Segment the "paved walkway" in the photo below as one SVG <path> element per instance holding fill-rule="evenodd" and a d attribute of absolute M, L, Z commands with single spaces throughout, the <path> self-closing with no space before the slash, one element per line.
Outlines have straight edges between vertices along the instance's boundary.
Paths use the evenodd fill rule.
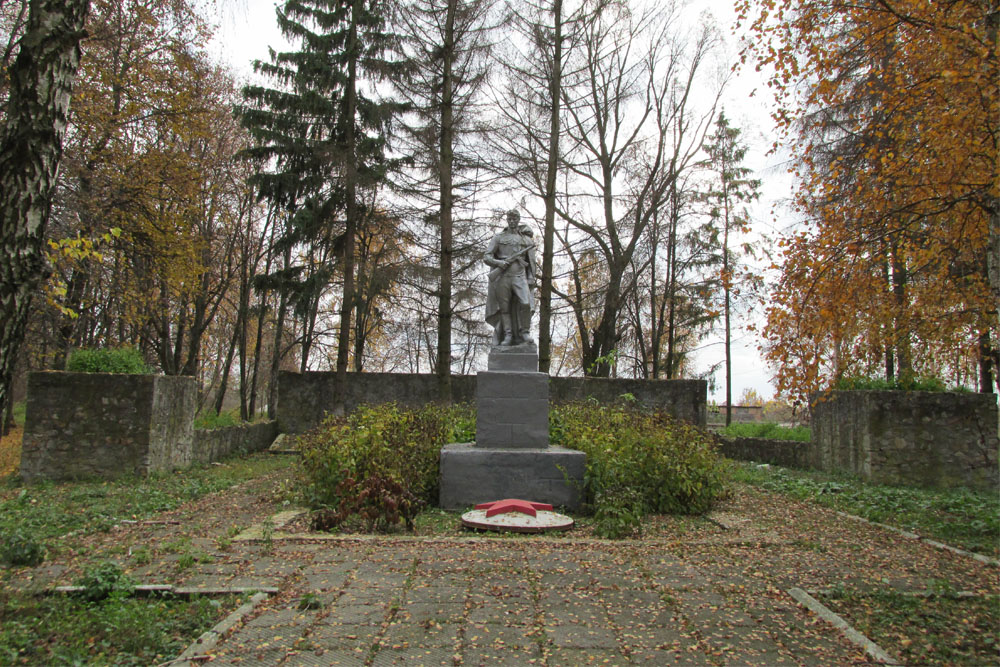
<path fill-rule="evenodd" d="M 926 590 L 933 582 L 947 581 L 956 589 L 995 595 L 1000 589 L 1000 569 L 811 505 L 741 487 L 713 513 L 713 520 L 651 517 L 650 539 L 626 543 L 584 539 L 576 532 L 560 538 L 468 538 L 461 531 L 448 538 L 285 539 L 233 541 L 234 534 L 253 525 L 263 539 L 265 521 L 283 510 L 276 489 L 284 477 L 276 474 L 185 505 L 149 521 L 66 541 L 65 552 L 37 568 L 23 570 L 4 583 L 33 590 L 73 582 L 88 563 L 111 558 L 139 582 L 199 589 L 270 588 L 277 590 L 194 664 L 231 665 L 583 665 L 587 664 L 708 665 L 843 665 L 869 662 L 864 653 L 789 597 L 789 588 L 818 589 L 839 585 L 859 590 Z"/>
<path fill-rule="evenodd" d="M 214 649 L 212 665 L 467 665 L 702 664 L 849 664 L 861 656 L 825 624 L 818 624 L 789 599 L 772 599 L 752 616 L 714 590 L 702 573 L 657 548 L 628 545 L 504 540 L 486 545 L 447 541 L 382 541 L 287 544 L 275 548 L 274 559 L 263 555 L 244 576 L 259 577 L 260 584 L 279 584 L 283 592 L 261 605 L 253 616 Z M 787 639 L 794 634 L 809 634 L 808 649 L 793 654 Z M 272 572 L 269 564 L 297 562 L 291 571 Z"/>

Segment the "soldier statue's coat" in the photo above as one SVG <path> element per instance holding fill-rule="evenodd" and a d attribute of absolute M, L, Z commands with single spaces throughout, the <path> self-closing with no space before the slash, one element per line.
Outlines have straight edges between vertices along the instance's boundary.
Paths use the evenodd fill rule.
<path fill-rule="evenodd" d="M 530 322 L 535 309 L 535 302 L 532 290 L 536 274 L 536 262 L 532 232 L 527 225 L 517 226 L 518 216 L 513 210 L 508 216 L 508 226 L 491 240 L 485 253 L 484 260 L 491 268 L 487 292 L 485 320 L 494 327 L 493 345 L 533 342 L 530 336 Z M 505 309 L 510 313 L 510 325 L 505 322 Z"/>

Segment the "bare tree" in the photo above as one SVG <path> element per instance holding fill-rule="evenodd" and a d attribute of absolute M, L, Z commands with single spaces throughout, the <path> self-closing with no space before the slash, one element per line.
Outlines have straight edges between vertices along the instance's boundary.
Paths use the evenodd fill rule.
<path fill-rule="evenodd" d="M 418 216 L 422 222 L 437 230 L 436 248 L 429 248 L 424 258 L 436 260 L 437 332 L 436 367 L 441 397 L 448 401 L 451 395 L 452 352 L 456 288 L 460 294 L 468 290 L 461 283 L 470 281 L 468 257 L 475 249 L 471 206 L 481 185 L 479 180 L 484 173 L 476 150 L 480 97 L 487 78 L 491 41 L 493 0 L 411 0 L 400 14 L 401 27 L 407 38 L 408 58 L 416 66 L 396 83 L 413 106 L 406 127 L 407 140 L 414 158 L 414 168 L 406 173 L 403 186 L 416 210 L 434 212 Z"/>
<path fill-rule="evenodd" d="M 574 44 L 575 30 L 585 11 L 599 12 L 603 3 L 588 6 L 579 4 L 567 9 L 563 0 L 525 0 L 508 8 L 508 22 L 516 37 L 510 40 L 504 59 L 505 82 L 496 89 L 494 106 L 502 126 L 493 138 L 494 144 L 506 159 L 505 174 L 542 201 L 544 206 L 542 218 L 542 266 L 539 300 L 539 371 L 549 372 L 551 362 L 553 277 L 555 248 L 556 189 L 559 172 L 561 139 L 564 135 L 562 97 L 565 64 Z"/>
<path fill-rule="evenodd" d="M 680 36 L 679 16 L 673 7 L 635 15 L 626 4 L 615 2 L 587 15 L 582 25 L 575 75 L 563 85 L 569 140 L 564 154 L 565 168 L 573 179 L 558 215 L 568 223 L 572 235 L 583 238 L 603 263 L 606 277 L 601 290 L 601 313 L 594 323 L 587 322 L 581 301 L 565 294 L 574 309 L 579 329 L 581 364 L 587 374 L 608 377 L 622 334 L 620 324 L 622 312 L 644 266 L 636 265 L 636 255 L 649 226 L 663 213 L 678 178 L 695 163 L 714 115 L 722 85 L 706 82 L 703 73 L 718 39 L 713 25 L 705 20 L 690 42 Z M 704 101 L 696 111 L 695 96 Z"/>

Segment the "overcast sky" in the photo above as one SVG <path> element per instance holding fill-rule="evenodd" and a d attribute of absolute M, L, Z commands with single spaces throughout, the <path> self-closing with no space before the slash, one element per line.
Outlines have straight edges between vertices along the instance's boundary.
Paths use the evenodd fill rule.
<path fill-rule="evenodd" d="M 724 96 L 726 113 L 732 124 L 740 128 L 749 147 L 746 163 L 764 184 L 762 199 L 752 209 L 753 225 L 774 239 L 784 222 L 776 223 L 770 211 L 789 196 L 791 182 L 779 158 L 766 154 L 774 139 L 774 132 L 767 106 L 767 93 L 762 80 L 751 68 L 746 68 L 733 77 Z M 255 59 L 267 60 L 269 46 L 281 50 L 286 44 L 275 23 L 275 0 L 238 0 L 233 3 L 221 3 L 224 7 L 212 52 L 221 59 L 229 62 L 242 76 L 250 76 L 252 69 L 250 63 Z M 745 388 L 753 388 L 766 399 L 774 394 L 770 379 L 772 374 L 766 367 L 757 350 L 758 338 L 741 327 L 733 333 L 733 397 L 736 402 Z M 710 0 L 692 4 L 692 10 L 709 9 L 716 18 L 727 42 L 727 54 L 734 62 L 739 49 L 736 38 L 732 33 L 733 13 L 731 0 Z M 715 336 L 696 352 L 695 368 L 700 372 L 723 359 L 724 352 L 720 336 Z M 720 403 L 724 402 L 724 373 L 721 369 L 715 374 L 716 386 L 709 396 Z M 743 322 L 762 320 L 762 312 L 753 312 L 742 318 Z"/>

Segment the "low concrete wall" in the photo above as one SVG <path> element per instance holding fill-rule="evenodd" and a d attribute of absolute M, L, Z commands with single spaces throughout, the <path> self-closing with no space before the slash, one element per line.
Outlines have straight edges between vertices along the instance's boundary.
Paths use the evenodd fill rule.
<path fill-rule="evenodd" d="M 212 429 L 194 429 L 191 463 L 206 463 L 219 460 L 237 452 L 251 453 L 265 450 L 270 446 L 279 433 L 277 420 Z"/>
<path fill-rule="evenodd" d="M 817 469 L 847 471 L 879 483 L 945 487 L 962 486 L 983 489 L 998 489 L 998 410 L 995 395 L 963 393 L 880 391 L 836 391 L 818 397 L 814 402 L 812 426 L 813 443 L 809 465 Z"/>
<path fill-rule="evenodd" d="M 418 407 L 438 399 L 437 377 L 431 374 L 349 373 L 343 390 L 338 390 L 335 372 L 313 372 L 299 373 L 279 372 L 278 403 L 278 419 L 282 433 L 301 433 L 319 424 L 325 414 L 347 414 L 363 403 L 375 404 L 393 402 L 410 407 Z M 549 381 L 549 396 L 551 402 L 567 402 L 591 397 L 603 403 L 617 401 L 623 394 L 632 394 L 638 403 L 651 409 L 662 409 L 679 418 L 701 426 L 706 425 L 707 383 L 702 380 L 646 380 L 551 377 Z M 453 401 L 472 402 L 475 398 L 476 376 L 452 376 Z"/>
<path fill-rule="evenodd" d="M 55 372 L 34 372 L 29 374 L 25 430 L 22 444 L 21 475 L 24 480 L 50 479 L 57 480 L 115 476 L 128 473 L 143 474 L 186 466 L 191 462 L 194 414 L 197 402 L 197 385 L 194 378 L 186 377 Z"/>
<path fill-rule="evenodd" d="M 736 460 L 751 461 L 795 468 L 809 468 L 812 455 L 812 442 L 806 442 L 774 439 L 741 437 L 733 438 L 719 436 L 720 445 L 719 452 L 723 455 Z"/>
<path fill-rule="evenodd" d="M 648 409 L 664 411 L 677 418 L 699 426 L 705 426 L 707 414 L 707 382 L 703 380 L 661 380 L 613 379 L 578 377 L 551 377 L 550 382 L 550 400 L 554 402 L 566 402 L 591 398 L 601 403 L 612 403 L 627 395 L 633 396 L 638 404 Z"/>
<path fill-rule="evenodd" d="M 407 407 L 420 407 L 436 399 L 438 395 L 437 377 L 431 374 L 371 373 L 348 373 L 345 388 L 339 389 L 335 372 L 309 372 L 301 373 L 280 371 L 278 382 L 277 416 L 281 431 L 287 433 L 302 433 L 318 425 L 326 414 L 349 414 L 362 404 L 377 404 L 394 402 Z M 452 376 L 452 396 L 456 402 L 473 402 L 475 395 L 475 376 Z"/>

